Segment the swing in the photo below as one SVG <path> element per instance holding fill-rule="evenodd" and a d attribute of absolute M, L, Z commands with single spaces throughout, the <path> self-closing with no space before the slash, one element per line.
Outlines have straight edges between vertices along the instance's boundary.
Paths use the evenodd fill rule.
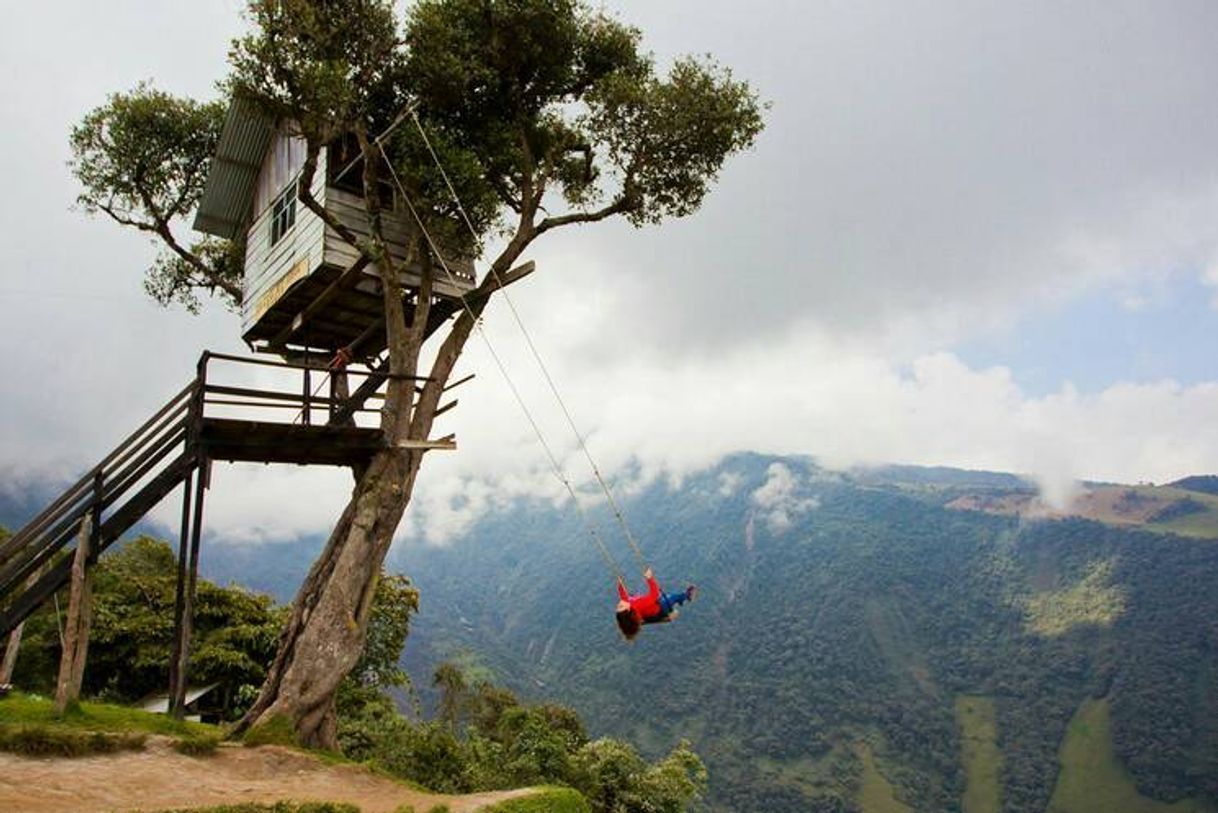
<path fill-rule="evenodd" d="M 640 597 L 640 605 L 649 612 L 637 615 L 639 624 L 669 622 L 676 616 L 676 605 L 692 600 L 696 588 L 692 584 L 682 594 L 666 594 L 660 590 L 653 573 L 612 492 L 602 475 L 517 310 L 497 270 L 492 265 L 491 270 L 517 325 L 599 484 L 648 583 L 649 593 Z M 461 304 L 474 323 L 501 375 L 532 428 L 549 461 L 553 473 L 567 490 L 581 518 L 616 581 L 620 599 L 627 604 L 632 604 L 623 573 L 588 517 L 561 465 L 509 375 L 502 361 L 466 299 L 462 295 Z M 415 209 L 384 148 L 381 137 L 375 142 L 389 170 L 397 189 L 445 274 L 452 280 L 453 274 L 438 247 Z M 409 113 L 475 243 L 479 241 L 477 233 L 413 107 Z M 404 113 L 393 126 L 405 118 Z"/>

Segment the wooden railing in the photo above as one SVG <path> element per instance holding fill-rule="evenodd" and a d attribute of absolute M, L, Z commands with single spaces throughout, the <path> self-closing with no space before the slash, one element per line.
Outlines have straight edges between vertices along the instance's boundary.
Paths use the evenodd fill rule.
<path fill-rule="evenodd" d="M 189 449 L 190 432 L 198 410 L 198 386 L 193 381 L 45 509 L 0 546 L 0 598 L 11 595 L 26 584 L 24 594 L 0 613 L 0 630 L 9 629 L 12 616 L 22 618 L 64 582 L 70 569 L 70 557 L 55 557 L 75 541 L 85 517 L 91 514 L 93 558 L 125 531 L 191 471 L 196 463 Z"/>
<path fill-rule="evenodd" d="M 22 528 L 0 545 L 0 635 L 15 626 L 68 581 L 72 557 L 61 554 L 74 546 L 86 516 L 92 516 L 90 558 L 91 562 L 206 460 L 206 450 L 199 443 L 206 422 L 211 418 L 261 423 L 340 426 L 354 425 L 356 415 L 379 412 L 363 406 L 391 376 L 381 367 L 363 371 L 331 366 L 323 361 L 299 364 L 205 352 L 200 358 L 195 379 L 166 402 L 150 418 Z M 278 382 L 247 381 L 255 367 L 273 369 Z M 357 383 L 351 396 L 345 395 L 348 380 Z"/>

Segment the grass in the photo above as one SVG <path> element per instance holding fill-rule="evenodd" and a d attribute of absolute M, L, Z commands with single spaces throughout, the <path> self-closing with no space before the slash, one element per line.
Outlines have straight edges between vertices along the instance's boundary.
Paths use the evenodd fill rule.
<path fill-rule="evenodd" d="M 587 801 L 579 792 L 569 788 L 550 787 L 544 789 L 539 793 L 505 801 L 490 807 L 482 808 L 480 813 L 590 813 L 590 808 Z"/>
<path fill-rule="evenodd" d="M 0 750 L 33 757 L 51 756 L 64 757 L 75 757 L 126 750 L 142 750 L 148 735 L 141 732 L 129 732 L 111 733 L 81 730 L 44 724 L 24 725 L 0 724 Z"/>
<path fill-rule="evenodd" d="M 61 716 L 56 714 L 51 700 L 33 695 L 14 693 L 0 700 L 0 724 L 32 726 L 100 732 L 136 732 L 172 736 L 219 734 L 217 727 L 199 723 L 175 720 L 168 715 L 150 713 L 122 706 L 99 703 L 83 702 L 73 705 Z"/>
<path fill-rule="evenodd" d="M 966 785 L 962 803 L 963 813 L 1001 813 L 1001 775 L 1002 755 L 997 745 L 996 717 L 993 698 L 969 695 L 957 696 L 955 707 L 956 719 L 961 732 L 963 766 L 965 771 Z"/>
<path fill-rule="evenodd" d="M 859 751 L 863 768 L 859 793 L 857 800 L 863 813 L 912 813 L 912 809 L 895 798 L 892 786 L 880 772 L 870 748 L 866 745 L 861 745 Z"/>
<path fill-rule="evenodd" d="M 175 750 L 187 756 L 203 757 L 214 755 L 218 748 L 222 738 L 219 734 L 193 734 L 177 739 L 174 743 Z"/>
<path fill-rule="evenodd" d="M 297 748 L 298 744 L 292 721 L 286 715 L 275 715 L 267 721 L 249 729 L 243 739 L 243 744 L 249 747 L 255 747 L 263 745 L 278 745 Z"/>
<path fill-rule="evenodd" d="M 1141 525 L 1148 530 L 1171 533 L 1196 538 L 1218 538 L 1218 496 L 1167 486 L 1121 486 L 1122 489 L 1131 490 L 1141 496 L 1162 501 L 1165 506 L 1177 500 L 1190 499 L 1204 506 L 1204 510 L 1164 522 L 1152 521 Z"/>
<path fill-rule="evenodd" d="M 1140 795 L 1131 776 L 1115 755 L 1111 742 L 1109 702 L 1105 699 L 1090 699 L 1084 702 L 1071 721 L 1059 752 L 1061 771 L 1046 813 L 1212 813 L 1212 808 L 1190 799 L 1169 804 Z"/>
<path fill-rule="evenodd" d="M 201 808 L 177 809 L 160 811 L 156 813 L 360 813 L 360 809 L 354 805 L 342 803 L 312 802 L 295 802 L 281 801 L 269 804 L 257 803 L 244 803 Z"/>
<path fill-rule="evenodd" d="M 1109 626 L 1124 613 L 1126 605 L 1123 590 L 1110 584 L 1115 562 L 1108 560 L 1094 563 L 1083 578 L 1075 584 L 1056 591 L 1034 594 L 1025 600 L 1026 627 L 1032 632 L 1047 637 L 1061 635 L 1079 626 L 1086 625 Z"/>
<path fill-rule="evenodd" d="M 180 721 L 168 716 L 112 704 L 85 702 L 72 704 L 63 715 L 56 715 L 51 699 L 16 692 L 0 700 L 0 750 L 31 756 L 59 756 L 70 757 L 143 748 L 148 734 L 175 737 L 174 747 L 181 753 L 193 756 L 206 756 L 214 753 L 224 734 L 219 727 L 188 721 Z"/>

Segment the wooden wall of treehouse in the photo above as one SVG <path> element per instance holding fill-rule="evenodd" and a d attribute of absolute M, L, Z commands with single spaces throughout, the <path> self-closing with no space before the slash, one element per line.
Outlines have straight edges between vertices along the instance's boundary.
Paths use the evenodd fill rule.
<path fill-rule="evenodd" d="M 382 233 L 390 253 L 402 271 L 401 278 L 406 286 L 418 286 L 422 269 L 417 262 L 405 267 L 407 240 L 410 232 L 409 213 L 398 196 L 387 192 L 384 197 L 382 215 Z M 370 224 L 362 196 L 334 186 L 327 188 L 325 208 L 361 239 L 370 236 Z M 438 263 L 435 269 L 434 290 L 437 295 L 456 297 L 473 288 L 473 266 L 470 258 L 459 258 L 446 253 L 443 260 L 456 281 L 455 285 Z M 339 268 L 346 268 L 355 263 L 359 253 L 328 226 L 326 232 L 324 258 L 326 263 Z M 374 268 L 367 273 L 376 273 Z"/>
<path fill-rule="evenodd" d="M 264 159 L 255 190 L 253 206 L 255 217 L 247 233 L 242 313 L 243 334 L 247 334 L 298 283 L 324 267 L 340 273 L 358 260 L 359 252 L 296 199 L 296 186 L 305 158 L 305 143 L 285 126 L 279 129 Z M 330 149 L 322 149 L 311 188 L 314 199 L 358 237 L 368 237 L 371 230 L 362 195 L 327 181 Z M 386 186 L 383 199 L 382 231 L 392 257 L 404 264 L 410 215 L 402 199 Z M 448 251 L 443 260 L 453 278 L 440 267 L 435 268 L 434 290 L 437 296 L 458 297 L 474 287 L 473 258 L 459 257 Z M 422 270 L 417 262 L 408 267 L 400 265 L 403 285 L 417 288 Z M 372 295 L 377 290 L 378 271 L 369 266 L 359 287 Z M 348 173 L 343 186 L 356 187 L 362 183 L 360 169 L 356 167 Z"/>
<path fill-rule="evenodd" d="M 295 199 L 295 187 L 304 163 L 305 147 L 303 139 L 290 135 L 285 125 L 280 129 L 265 157 L 256 186 L 253 209 L 255 217 L 247 233 L 243 291 L 242 320 L 243 333 L 249 330 L 294 284 L 319 268 L 324 259 L 325 233 L 323 220 Z M 326 153 L 322 150 L 311 188 L 313 196 L 324 206 L 326 195 Z M 278 201 L 290 208 L 291 223 L 284 229 L 285 213 L 275 207 Z M 275 225 L 276 217 L 280 218 L 278 230 Z"/>

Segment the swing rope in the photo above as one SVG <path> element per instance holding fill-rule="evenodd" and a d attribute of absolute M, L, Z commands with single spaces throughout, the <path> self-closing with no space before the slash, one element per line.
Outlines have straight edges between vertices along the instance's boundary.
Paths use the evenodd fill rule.
<path fill-rule="evenodd" d="M 594 459 L 569 409 L 539 352 L 496 268 L 492 263 L 490 270 L 494 276 L 504 299 L 525 341 L 565 419 L 605 496 L 641 569 L 646 570 L 648 563 L 617 501 Z M 448 175 L 421 123 L 416 110 L 412 108 L 409 113 L 475 243 L 479 242 L 478 235 Z"/>
<path fill-rule="evenodd" d="M 563 484 L 575 505 L 578 513 L 610 570 L 615 574 L 618 580 L 624 582 L 623 573 L 613 558 L 596 528 L 591 522 L 570 481 L 511 377 L 484 328 L 481 320 L 473 311 L 463 294 L 459 300 L 466 313 L 471 320 L 517 404 L 526 417 L 546 455 L 554 476 Z M 376 145 L 389 170 L 398 191 L 452 286 L 459 290 L 459 283 L 444 258 L 443 254 L 416 210 L 382 144 L 378 141 Z"/>

